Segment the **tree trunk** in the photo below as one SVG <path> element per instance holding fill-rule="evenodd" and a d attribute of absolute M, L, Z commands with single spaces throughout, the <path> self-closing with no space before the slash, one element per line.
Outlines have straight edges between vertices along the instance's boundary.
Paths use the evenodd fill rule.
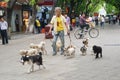
<path fill-rule="evenodd" d="M 12 24 L 11 26 L 12 17 L 13 9 L 15 4 L 17 0 L 10 0 L 8 3 L 7 13 L 7 17 L 8 27 L 8 36 L 10 40 L 11 38 L 11 28 Z"/>

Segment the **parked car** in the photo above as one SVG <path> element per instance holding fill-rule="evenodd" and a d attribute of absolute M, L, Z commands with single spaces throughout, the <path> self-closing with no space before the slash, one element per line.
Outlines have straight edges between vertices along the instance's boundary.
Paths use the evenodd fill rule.
<path fill-rule="evenodd" d="M 111 14 L 107 14 L 105 17 L 105 22 L 107 23 L 113 20 L 113 15 Z"/>

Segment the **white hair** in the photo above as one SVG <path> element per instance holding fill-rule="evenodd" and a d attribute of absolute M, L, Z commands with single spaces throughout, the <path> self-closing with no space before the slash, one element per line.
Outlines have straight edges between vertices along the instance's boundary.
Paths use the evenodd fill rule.
<path fill-rule="evenodd" d="M 58 10 L 62 11 L 61 7 L 55 7 L 55 11 Z"/>

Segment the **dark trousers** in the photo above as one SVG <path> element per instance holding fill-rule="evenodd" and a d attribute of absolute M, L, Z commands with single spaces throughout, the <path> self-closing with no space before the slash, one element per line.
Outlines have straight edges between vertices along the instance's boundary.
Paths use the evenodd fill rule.
<path fill-rule="evenodd" d="M 1 32 L 2 44 L 8 44 L 8 39 L 7 30 L 1 30 Z"/>
<path fill-rule="evenodd" d="M 17 32 L 21 31 L 19 29 L 19 24 L 15 24 L 16 26 L 16 32 Z"/>
<path fill-rule="evenodd" d="M 82 24 L 84 25 L 80 25 L 81 29 L 87 28 L 86 29 L 88 30 L 89 28 L 89 24 Z"/>

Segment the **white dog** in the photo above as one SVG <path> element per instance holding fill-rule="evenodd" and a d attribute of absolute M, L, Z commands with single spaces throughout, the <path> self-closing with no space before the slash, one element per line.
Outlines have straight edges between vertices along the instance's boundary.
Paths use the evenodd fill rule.
<path fill-rule="evenodd" d="M 38 53 L 37 49 L 30 49 L 26 50 L 20 50 L 20 55 L 24 55 L 29 56 L 37 55 Z"/>
<path fill-rule="evenodd" d="M 43 54 L 47 54 L 47 52 L 45 48 L 45 44 L 47 44 L 43 41 L 41 41 L 40 44 L 36 44 L 32 43 L 30 44 L 30 48 L 37 49 L 39 53 L 41 50 Z"/>
<path fill-rule="evenodd" d="M 71 58 L 75 56 L 75 51 L 76 47 L 72 45 L 68 46 L 66 49 L 65 47 L 65 51 L 64 56 L 71 56 L 68 58 Z"/>
<path fill-rule="evenodd" d="M 56 48 L 57 52 L 59 52 L 61 47 L 62 47 L 62 44 L 60 40 L 57 40 L 56 44 Z"/>

